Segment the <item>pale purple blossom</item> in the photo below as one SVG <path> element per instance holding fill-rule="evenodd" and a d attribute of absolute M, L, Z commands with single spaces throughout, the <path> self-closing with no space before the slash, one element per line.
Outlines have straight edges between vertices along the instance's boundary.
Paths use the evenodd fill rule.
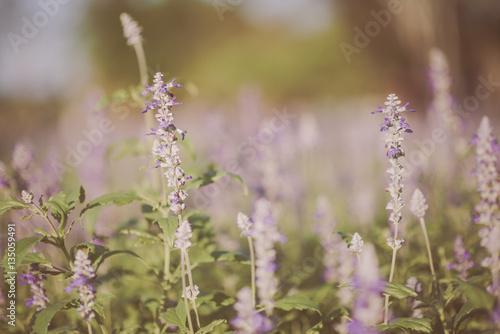
<path fill-rule="evenodd" d="M 81 249 L 76 252 L 73 270 L 74 274 L 73 280 L 70 281 L 71 285 L 64 289 L 65 292 L 72 292 L 75 288 L 80 295 L 80 304 L 77 309 L 85 322 L 91 321 L 95 316 L 95 312 L 91 309 L 95 304 L 95 288 L 96 280 L 95 268 L 91 266 L 91 261 L 88 257 L 87 253 Z"/>
<path fill-rule="evenodd" d="M 29 192 L 25 190 L 22 190 L 21 195 L 21 199 L 22 199 L 24 203 L 28 204 L 32 203 L 33 199 L 34 198 L 33 193 Z"/>
<path fill-rule="evenodd" d="M 196 285 L 194 285 L 192 289 L 191 286 L 187 286 L 184 294 L 184 291 L 181 296 L 183 299 L 186 294 L 186 298 L 193 302 L 196 300 L 200 292 L 198 286 Z"/>
<path fill-rule="evenodd" d="M 411 317 L 414 318 L 423 318 L 423 314 L 422 309 L 418 306 L 422 304 L 422 301 L 419 300 L 413 297 L 410 297 L 410 306 L 412 309 L 412 313 Z M 413 290 L 418 293 L 422 292 L 422 284 L 414 277 L 409 277 L 405 285 Z"/>
<path fill-rule="evenodd" d="M 37 306 L 37 312 L 47 307 L 47 305 L 50 301 L 46 294 L 43 281 L 46 279 L 46 275 L 39 273 L 35 274 L 33 273 L 39 271 L 39 267 L 38 264 L 30 264 L 30 272 L 24 272 L 22 275 L 18 276 L 20 286 L 26 284 L 30 285 L 30 289 L 33 297 L 26 301 L 26 306 L 30 306 L 34 305 Z"/>
<path fill-rule="evenodd" d="M 273 311 L 274 305 L 273 295 L 278 291 L 278 282 L 274 274 L 276 270 L 276 252 L 273 245 L 277 242 L 285 243 L 286 239 L 279 231 L 277 226 L 277 222 L 273 215 L 272 205 L 268 200 L 261 198 L 256 201 L 253 217 L 254 225 L 253 223 L 252 236 L 254 242 L 256 258 L 256 285 L 258 289 L 258 295 L 261 303 L 264 307 L 267 314 L 271 315 Z"/>
<path fill-rule="evenodd" d="M 175 247 L 181 249 L 182 251 L 186 251 L 190 248 L 192 244 L 190 239 L 191 239 L 193 235 L 191 226 L 188 220 L 184 220 L 180 222 L 176 232 L 175 233 L 175 238 L 176 238 L 174 243 Z"/>
<path fill-rule="evenodd" d="M 386 131 L 385 145 L 387 149 L 387 155 L 391 165 L 386 171 L 389 175 L 390 179 L 389 187 L 386 190 L 391 194 L 391 199 L 385 208 L 390 211 L 389 221 L 393 223 L 396 231 L 402 218 L 401 211 L 404 205 L 402 195 L 402 191 L 404 186 L 401 181 L 404 170 L 399 158 L 404 156 L 405 152 L 402 148 L 402 144 L 404 140 L 402 132 L 413 133 L 405 119 L 400 115 L 403 111 L 415 111 L 407 108 L 408 103 L 401 107 L 401 102 L 395 94 L 390 94 L 385 103 L 385 107 L 378 106 L 380 110 L 371 113 L 383 113 L 385 122 L 381 124 L 381 131 Z M 404 240 L 400 239 L 396 235 L 394 240 L 388 240 L 388 244 L 391 248 L 395 249 L 399 248 Z"/>
<path fill-rule="evenodd" d="M 325 281 L 329 283 L 337 283 L 341 285 L 348 285 L 351 280 L 355 265 L 355 259 L 347 244 L 338 233 L 334 233 L 337 226 L 337 222 L 327 196 L 319 196 L 316 203 L 316 208 L 314 217 L 317 222 L 315 231 L 320 239 L 321 244 L 324 250 L 323 263 L 325 267 L 325 271 L 323 275 Z M 343 286 L 338 291 L 338 297 L 342 305 L 347 307 L 351 304 L 353 297 L 353 291 L 351 286 Z"/>
<path fill-rule="evenodd" d="M 123 28 L 124 37 L 127 38 L 127 44 L 131 46 L 142 42 L 142 38 L 141 33 L 142 29 L 134 19 L 130 15 L 126 13 L 121 13 L 120 18 Z"/>
<path fill-rule="evenodd" d="M 458 277 L 463 280 L 467 280 L 468 270 L 474 266 L 474 262 L 469 258 L 471 258 L 471 254 L 467 252 L 467 251 L 460 236 L 457 236 L 454 243 L 454 252 L 456 261 L 447 265 L 445 269 L 453 269 L 457 270 L 459 274 Z"/>
<path fill-rule="evenodd" d="M 382 292 L 384 285 L 379 273 L 378 263 L 373 245 L 367 244 L 360 257 L 360 265 L 357 266 L 352 285 L 357 292 L 352 313 L 353 322 L 348 326 L 349 333 L 356 334 L 371 334 L 380 333 L 373 327 L 380 323 L 382 314 L 383 304 Z"/>
<path fill-rule="evenodd" d="M 416 188 L 414 192 L 411 200 L 410 207 L 411 212 L 418 218 L 423 218 L 428 207 L 426 200 L 420 189 Z"/>
<path fill-rule="evenodd" d="M 267 333 L 273 329 L 273 323 L 264 315 L 255 311 L 252 305 L 252 290 L 248 287 L 243 287 L 237 294 L 238 301 L 233 306 L 237 313 L 237 317 L 232 320 L 231 323 L 237 330 L 236 334 L 256 334 Z"/>
<path fill-rule="evenodd" d="M 495 138 L 488 118 L 484 116 L 481 121 L 477 134 L 473 139 L 472 144 L 476 145 L 476 169 L 473 173 L 477 176 L 478 187 L 477 189 L 481 199 L 480 203 L 475 207 L 476 215 L 475 222 L 485 226 L 478 232 L 481 238 L 481 245 L 487 249 L 491 256 L 484 259 L 481 264 L 490 267 L 493 277 L 493 284 L 489 287 L 489 291 L 493 291 L 499 288 L 500 282 L 498 264 L 499 260 L 498 255 L 500 251 L 500 221 L 499 213 L 500 205 L 500 181 L 496 165 L 498 160 L 495 155 L 495 151 L 499 150 L 497 139 Z"/>
<path fill-rule="evenodd" d="M 180 167 L 181 161 L 178 155 L 179 149 L 177 142 L 179 134 L 183 140 L 186 132 L 176 127 L 173 123 L 174 118 L 171 110 L 172 106 L 180 104 L 175 102 L 175 98 L 169 90 L 174 87 L 183 87 L 178 84 L 174 84 L 175 79 L 166 84 L 163 81 L 163 75 L 159 72 L 155 75 L 153 87 L 146 86 L 147 90 L 142 94 L 153 93 L 153 97 L 150 103 L 146 103 L 146 108 L 143 113 L 153 109 L 157 110 L 156 118 L 159 124 L 157 129 L 151 128 L 152 132 L 148 135 L 156 135 L 160 139 L 155 141 L 153 148 L 153 153 L 156 157 L 157 167 L 167 168 L 164 174 L 167 179 L 167 186 L 174 189 L 168 196 L 170 203 L 170 210 L 179 215 L 185 208 L 185 200 L 188 194 L 180 188 L 185 185 L 186 180 L 192 178 L 185 176 L 184 170 Z"/>
<path fill-rule="evenodd" d="M 349 251 L 355 254 L 359 254 L 361 253 L 363 249 L 364 243 L 360 235 L 356 232 L 353 236 L 351 241 L 351 245 L 349 247 Z"/>
<path fill-rule="evenodd" d="M 237 216 L 237 224 L 241 231 L 242 231 L 242 236 L 247 237 L 251 236 L 251 232 L 252 222 L 249 217 L 244 214 L 240 212 L 239 212 Z"/>

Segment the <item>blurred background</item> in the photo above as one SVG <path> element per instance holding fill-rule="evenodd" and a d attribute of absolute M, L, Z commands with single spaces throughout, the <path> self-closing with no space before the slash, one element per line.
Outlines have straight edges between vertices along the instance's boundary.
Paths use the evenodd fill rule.
<path fill-rule="evenodd" d="M 375 208 L 383 204 L 385 153 L 379 127 L 382 117 L 369 114 L 393 92 L 418 112 L 407 116 L 415 132 L 408 141 L 408 151 L 424 152 L 409 162 L 412 183 L 418 183 L 423 170 L 441 165 L 456 168 L 446 154 L 468 155 L 467 145 L 483 114 L 495 119 L 500 109 L 500 2 L 493 0 L 470 1 L 362 0 L 149 0 L 137 1 L 1 0 L 0 5 L 0 114 L 0 156 L 3 185 L 22 184 L 22 173 L 37 176 L 38 192 L 51 196 L 63 182 L 69 188 L 84 184 L 90 197 L 100 195 L 109 190 L 122 190 L 148 173 L 147 159 L 132 157 L 116 160 L 108 148 L 126 139 L 143 138 L 146 131 L 141 105 L 130 100 L 131 91 L 140 84 L 140 78 L 134 49 L 126 44 L 119 17 L 122 12 L 128 13 L 141 25 L 150 83 L 156 71 L 164 72 L 166 81 L 175 78 L 185 86 L 175 92 L 183 105 L 175 108 L 178 127 L 188 130 L 197 155 L 194 161 L 208 161 L 225 170 L 230 161 L 239 161 L 241 175 L 253 194 L 293 200 L 299 203 L 307 197 L 311 204 L 320 192 L 338 198 L 338 206 L 359 222 L 372 220 Z M 280 113 L 290 115 L 290 124 L 267 140 L 262 129 Z M 208 206 L 216 214 L 218 206 L 227 215 L 228 203 L 218 197 L 217 202 L 200 198 L 196 204 Z M 455 118 L 453 123 L 431 111 L 440 100 Z M 434 128 L 443 129 L 447 140 L 425 146 Z M 245 154 L 245 145 L 256 150 L 257 156 L 251 162 Z M 431 67 L 430 50 L 438 50 L 434 71 Z M 232 204 L 229 216 L 233 217 L 242 208 Z M 204 169 L 192 163 L 193 174 Z M 32 190 L 36 186 L 25 180 Z"/>

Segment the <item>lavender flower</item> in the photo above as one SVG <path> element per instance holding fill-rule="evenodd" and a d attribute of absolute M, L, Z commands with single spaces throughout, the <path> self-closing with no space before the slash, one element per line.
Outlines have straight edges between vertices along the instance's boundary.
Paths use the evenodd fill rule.
<path fill-rule="evenodd" d="M 254 222 L 253 226 L 252 235 L 255 244 L 256 262 L 256 283 L 258 290 L 258 295 L 261 303 L 264 307 L 267 314 L 271 316 L 274 306 L 273 296 L 277 292 L 278 282 L 274 275 L 276 268 L 275 262 L 276 258 L 276 252 L 273 247 L 275 242 L 285 243 L 286 239 L 278 230 L 275 218 L 273 216 L 271 203 L 265 199 L 261 198 L 256 201 L 255 205 L 255 209 L 253 217 Z"/>
<path fill-rule="evenodd" d="M 34 153 L 30 146 L 26 144 L 22 143 L 17 143 L 15 146 L 13 151 L 11 165 L 13 169 L 16 182 L 18 188 L 24 189 L 28 187 L 28 185 L 31 175 L 33 175 L 34 162 L 35 158 Z"/>
<path fill-rule="evenodd" d="M 351 241 L 351 246 L 349 246 L 349 251 L 353 253 L 358 255 L 362 252 L 364 243 L 360 235 L 356 232 L 353 236 L 352 240 Z"/>
<path fill-rule="evenodd" d="M 6 168 L 4 163 L 0 161 L 0 189 L 4 189 L 10 186 L 12 182 L 10 177 L 7 173 Z"/>
<path fill-rule="evenodd" d="M 231 323 L 237 330 L 236 334 L 257 334 L 269 332 L 273 329 L 273 325 L 269 319 L 261 313 L 257 313 L 252 306 L 252 290 L 248 287 L 243 287 L 237 294 L 238 301 L 233 306 L 237 313 L 237 317 L 232 320 Z"/>
<path fill-rule="evenodd" d="M 323 258 L 323 262 L 325 267 L 325 271 L 323 276 L 326 282 L 333 283 L 346 284 L 350 283 L 354 271 L 355 263 L 353 255 L 350 251 L 346 242 L 342 240 L 341 236 L 333 231 L 337 225 L 328 199 L 324 196 L 320 196 L 317 200 L 316 209 L 314 217 L 318 222 L 316 226 L 316 230 L 325 253 Z M 353 295 L 352 287 L 343 287 L 339 290 L 338 295 L 342 305 L 349 306 L 352 301 Z"/>
<path fill-rule="evenodd" d="M 131 46 L 142 42 L 142 38 L 141 33 L 142 29 L 134 19 L 127 13 L 123 13 L 119 16 L 123 27 L 124 37 L 127 38 L 127 44 Z"/>
<path fill-rule="evenodd" d="M 153 93 L 151 104 L 147 103 L 146 108 L 143 113 L 155 108 L 158 112 L 155 116 L 159 123 L 158 129 L 151 128 L 152 132 L 148 135 L 155 135 L 159 137 L 161 141 L 156 141 L 153 149 L 153 153 L 157 158 L 157 167 L 168 168 L 164 173 L 167 179 L 167 185 L 175 189 L 167 196 L 170 202 L 170 210 L 179 215 L 185 208 L 184 201 L 188 194 L 180 188 L 185 185 L 186 180 L 192 177 L 186 177 L 183 170 L 180 166 L 181 161 L 178 155 L 179 149 L 176 143 L 178 139 L 177 135 L 181 135 L 183 140 L 186 132 L 177 128 L 173 123 L 174 118 L 171 110 L 172 106 L 180 104 L 175 102 L 175 98 L 169 89 L 182 86 L 174 83 L 175 79 L 166 85 L 163 81 L 163 75 L 158 72 L 155 76 L 153 88 L 146 85 L 147 89 L 143 94 L 149 92 Z"/>
<path fill-rule="evenodd" d="M 500 219 L 499 215 L 500 197 L 500 182 L 498 172 L 496 166 L 497 161 L 495 153 L 499 148 L 497 141 L 493 134 L 491 126 L 488 118 L 484 116 L 479 126 L 478 133 L 471 142 L 476 145 L 476 168 L 475 173 L 478 183 L 478 192 L 482 201 L 475 207 L 477 216 L 474 222 L 486 225 L 479 233 L 482 239 L 481 246 L 485 247 L 489 252 L 491 257 L 485 259 L 482 263 L 489 266 L 492 272 L 493 278 L 493 285 L 491 289 L 496 293 L 500 283 L 498 268 L 500 245 L 498 241 L 500 238 Z"/>
<path fill-rule="evenodd" d="M 454 251 L 456 262 L 451 263 L 446 266 L 446 269 L 456 269 L 459 273 L 458 277 L 463 280 L 467 280 L 468 269 L 474 267 L 474 262 L 470 259 L 471 255 L 467 251 L 460 236 L 457 236 L 455 240 L 454 247 Z"/>
<path fill-rule="evenodd" d="M 385 209 L 392 211 L 388 219 L 395 225 L 396 233 L 393 241 L 388 240 L 388 245 L 392 248 L 400 247 L 404 239 L 397 239 L 397 229 L 402 217 L 401 210 L 404 205 L 402 197 L 402 193 L 403 185 L 401 181 L 404 169 L 398 158 L 405 156 L 405 152 L 402 148 L 403 137 L 402 132 L 413 133 L 405 119 L 400 114 L 405 111 L 415 111 L 411 109 L 407 109 L 408 103 L 400 107 L 401 102 L 395 94 L 390 94 L 385 103 L 385 108 L 378 106 L 380 110 L 371 113 L 382 113 L 387 115 L 383 117 L 385 122 L 381 124 L 381 131 L 386 131 L 385 145 L 387 149 L 387 153 L 391 166 L 387 171 L 390 176 L 391 181 L 387 190 L 390 194 L 392 198 Z"/>
<path fill-rule="evenodd" d="M 414 213 L 417 218 L 423 218 L 428 207 L 426 200 L 424 196 L 421 191 L 417 188 L 414 192 L 414 193 L 411 200 L 410 206 L 410 210 Z"/>
<path fill-rule="evenodd" d="M 192 290 L 191 287 L 191 286 L 186 287 L 185 293 L 183 292 L 182 297 L 183 299 L 186 294 L 186 298 L 193 302 L 196 300 L 200 292 L 198 286 L 196 285 L 195 284 Z"/>
<path fill-rule="evenodd" d="M 72 292 L 75 288 L 81 296 L 81 303 L 77 308 L 77 309 L 85 322 L 89 322 L 96 316 L 92 308 L 95 303 L 95 287 L 94 289 L 96 275 L 95 272 L 95 268 L 91 266 L 91 262 L 86 252 L 81 249 L 79 249 L 76 254 L 73 268 L 74 276 L 74 280 L 71 280 L 71 285 L 64 289 L 65 292 Z"/>
<path fill-rule="evenodd" d="M 423 318 L 423 316 L 422 309 L 417 307 L 422 304 L 422 301 L 418 300 L 415 298 L 411 298 L 410 305 L 412 309 L 412 318 Z M 414 290 L 415 292 L 420 293 L 422 290 L 422 286 L 420 282 L 414 277 L 409 277 L 405 285 L 410 288 Z"/>
<path fill-rule="evenodd" d="M 243 237 L 247 237 L 251 236 L 251 231 L 252 223 L 249 217 L 244 214 L 240 212 L 239 212 L 237 216 L 237 224 L 240 229 L 241 229 Z"/>
<path fill-rule="evenodd" d="M 22 190 L 21 195 L 21 199 L 27 204 L 33 203 L 32 202 L 34 197 L 32 193 L 24 190 Z"/>
<path fill-rule="evenodd" d="M 47 307 L 47 303 L 51 301 L 47 296 L 43 280 L 47 279 L 42 273 L 35 274 L 32 273 L 40 270 L 38 264 L 30 264 L 30 272 L 24 272 L 22 275 L 18 276 L 19 284 L 22 285 L 29 284 L 33 297 L 26 301 L 26 306 L 37 305 L 37 312 Z"/>
<path fill-rule="evenodd" d="M 178 228 L 174 235 L 176 239 L 174 243 L 175 247 L 176 247 L 184 251 L 186 251 L 190 248 L 192 244 L 190 240 L 193 235 L 190 223 L 189 224 L 188 220 L 184 220 L 179 223 L 179 224 Z"/>
<path fill-rule="evenodd" d="M 349 333 L 355 333 L 374 334 L 379 332 L 373 326 L 377 325 L 380 321 L 381 310 L 383 306 L 383 301 L 381 295 L 384 285 L 379 272 L 378 263 L 373 245 L 367 244 L 361 256 L 360 263 L 357 267 L 353 281 L 353 287 L 356 289 L 357 293 L 352 314 L 353 321 L 349 327 Z"/>

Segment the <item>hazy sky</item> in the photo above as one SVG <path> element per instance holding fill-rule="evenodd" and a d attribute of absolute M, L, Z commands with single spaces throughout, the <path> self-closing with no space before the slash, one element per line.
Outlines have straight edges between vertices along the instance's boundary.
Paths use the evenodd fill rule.
<path fill-rule="evenodd" d="M 49 95 L 57 94 L 57 90 L 64 90 L 65 95 L 79 88 L 80 84 L 86 82 L 91 74 L 90 65 L 77 31 L 84 18 L 84 6 L 88 5 L 87 1 L 57 0 L 41 0 L 37 1 L 19 0 L 2 0 L 0 4 L 0 95 L 11 97 L 28 97 L 32 99 L 42 99 Z M 332 9 L 332 0 L 231 0 L 235 7 L 231 14 L 243 14 L 246 19 L 260 25 L 267 24 L 285 26 L 295 33 L 306 34 L 325 27 L 331 21 Z M 44 7 L 43 3 L 57 3 L 57 6 Z"/>

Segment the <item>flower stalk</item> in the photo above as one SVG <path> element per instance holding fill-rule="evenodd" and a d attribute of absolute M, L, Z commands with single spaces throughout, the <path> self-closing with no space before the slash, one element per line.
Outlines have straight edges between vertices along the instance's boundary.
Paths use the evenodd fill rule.
<path fill-rule="evenodd" d="M 392 250 L 392 256 L 389 282 L 392 282 L 395 271 L 396 257 L 397 251 L 402 245 L 405 239 L 399 238 L 398 231 L 399 225 L 402 219 L 402 209 L 404 205 L 402 197 L 402 191 L 404 186 L 402 180 L 404 169 L 400 161 L 400 157 L 404 157 L 405 153 L 402 147 L 403 140 L 403 133 L 411 133 L 413 132 L 401 114 L 406 111 L 415 111 L 411 109 L 407 109 L 408 103 L 401 107 L 401 102 L 395 94 L 390 94 L 385 103 L 385 107 L 378 106 L 379 110 L 372 112 L 372 114 L 379 113 L 384 113 L 384 121 L 381 125 L 381 131 L 386 132 L 385 146 L 387 150 L 386 156 L 387 156 L 391 165 L 386 171 L 389 175 L 390 179 L 389 187 L 385 190 L 391 194 L 391 199 L 385 208 L 390 211 L 389 220 L 393 224 L 394 230 L 394 236 L 387 239 L 387 244 Z M 384 321 L 387 325 L 389 312 L 389 295 L 385 294 Z"/>

